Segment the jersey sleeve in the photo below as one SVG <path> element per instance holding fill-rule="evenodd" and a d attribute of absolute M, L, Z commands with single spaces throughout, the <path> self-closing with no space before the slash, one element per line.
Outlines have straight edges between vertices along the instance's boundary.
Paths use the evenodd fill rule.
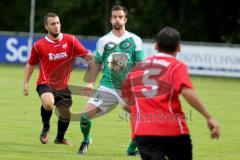
<path fill-rule="evenodd" d="M 135 51 L 135 58 L 136 62 L 139 62 L 143 60 L 144 58 L 144 54 L 143 50 L 139 51 Z"/>
<path fill-rule="evenodd" d="M 135 50 L 135 61 L 138 62 L 142 61 L 144 58 L 144 54 L 143 50 L 142 41 L 140 37 L 139 37 L 135 38 L 136 47 Z"/>
<path fill-rule="evenodd" d="M 190 77 L 188 73 L 187 66 L 184 64 L 179 64 L 181 65 L 177 68 L 176 69 L 174 73 L 174 87 L 179 94 L 181 92 L 181 88 L 184 86 L 188 87 L 189 88 L 193 88 L 192 83 L 190 79 Z"/>
<path fill-rule="evenodd" d="M 95 63 L 100 64 L 104 63 L 103 62 L 103 57 L 102 57 L 104 49 L 103 51 L 102 46 L 102 45 L 100 40 L 99 39 L 96 46 L 95 59 Z"/>
<path fill-rule="evenodd" d="M 31 50 L 31 54 L 29 59 L 28 62 L 30 65 L 35 65 L 39 63 L 39 56 L 37 52 L 36 45 L 34 44 Z"/>
<path fill-rule="evenodd" d="M 88 50 L 82 45 L 78 39 L 74 36 L 73 39 L 73 52 L 74 56 L 84 57 L 84 56 L 88 54 Z"/>

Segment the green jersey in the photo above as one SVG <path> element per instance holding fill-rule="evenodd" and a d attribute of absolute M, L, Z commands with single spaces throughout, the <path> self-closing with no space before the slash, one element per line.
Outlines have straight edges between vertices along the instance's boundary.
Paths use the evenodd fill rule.
<path fill-rule="evenodd" d="M 142 42 L 141 38 L 134 34 L 127 31 L 126 31 L 124 35 L 122 37 L 118 37 L 116 36 L 111 32 L 102 37 L 98 40 L 96 49 L 95 58 L 95 63 L 99 64 L 103 64 L 103 74 L 102 78 L 100 82 L 100 85 L 110 88 L 121 89 L 126 76 L 133 67 L 135 66 L 136 62 L 142 61 L 144 57 L 143 52 L 142 46 Z"/>

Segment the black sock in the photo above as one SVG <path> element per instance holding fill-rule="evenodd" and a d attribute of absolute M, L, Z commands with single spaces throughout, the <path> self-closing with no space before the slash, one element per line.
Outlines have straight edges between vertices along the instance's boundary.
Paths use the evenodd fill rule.
<path fill-rule="evenodd" d="M 66 119 L 61 119 L 63 118 L 59 117 L 58 124 L 58 128 L 57 139 L 59 140 L 63 140 L 64 138 L 65 133 L 69 125 L 70 121 Z"/>
<path fill-rule="evenodd" d="M 43 126 L 45 128 L 49 128 L 50 126 L 50 119 L 52 114 L 52 110 L 50 111 L 45 110 L 45 109 L 42 105 L 41 108 L 41 114 Z"/>

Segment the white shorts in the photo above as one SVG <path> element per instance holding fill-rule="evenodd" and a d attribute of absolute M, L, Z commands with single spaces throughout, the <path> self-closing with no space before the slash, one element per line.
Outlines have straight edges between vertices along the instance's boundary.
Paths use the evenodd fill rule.
<path fill-rule="evenodd" d="M 99 108 L 104 113 L 100 113 L 103 114 L 109 112 L 115 108 L 119 103 L 122 107 L 127 105 L 124 101 L 119 95 L 121 91 L 120 90 L 116 90 L 109 88 L 108 88 L 104 86 L 100 86 L 97 90 L 88 101 L 88 103 L 92 104 Z"/>

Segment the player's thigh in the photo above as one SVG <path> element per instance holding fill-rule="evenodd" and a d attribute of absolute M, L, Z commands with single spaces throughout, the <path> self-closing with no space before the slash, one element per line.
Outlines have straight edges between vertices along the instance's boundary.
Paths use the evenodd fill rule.
<path fill-rule="evenodd" d="M 168 145 L 165 147 L 166 151 L 165 150 L 167 157 L 171 160 L 192 160 L 192 147 L 191 140 L 189 135 L 181 135 L 183 136 L 178 136 L 169 141 Z"/>
<path fill-rule="evenodd" d="M 102 116 L 109 113 L 110 112 L 116 108 L 117 104 L 113 105 L 109 106 L 111 107 L 105 107 L 108 109 L 104 111 L 103 110 L 99 110 L 101 111 L 96 114 L 95 115 L 93 118 L 101 117 Z"/>
<path fill-rule="evenodd" d="M 55 99 L 55 103 L 56 107 L 59 112 L 61 118 L 66 119 L 70 119 L 71 113 L 72 99 L 71 92 L 67 87 L 66 89 L 58 91 L 55 90 L 53 93 L 54 93 Z"/>
<path fill-rule="evenodd" d="M 89 100 L 88 103 L 88 113 L 91 110 L 98 110 L 98 112 L 91 118 L 95 118 L 103 115 L 110 112 L 111 111 L 117 106 L 118 102 L 118 98 L 113 94 L 105 90 L 104 90 L 100 89 L 102 90 L 97 90 L 92 96 Z"/>
<path fill-rule="evenodd" d="M 55 103 L 56 107 L 63 107 L 70 108 L 72 105 L 72 101 L 73 103 L 72 99 L 71 92 L 67 87 L 66 89 L 58 91 L 54 90 L 53 92 L 55 99 Z"/>
<path fill-rule="evenodd" d="M 90 119 L 96 118 L 94 117 L 99 113 L 103 111 L 95 105 L 91 103 L 88 103 L 85 108 L 83 112 L 83 114 L 88 115 L 86 116 Z"/>
<path fill-rule="evenodd" d="M 55 99 L 54 101 L 54 96 L 52 92 L 52 90 L 48 85 L 44 84 L 40 84 L 39 86 L 38 84 L 36 90 L 39 96 L 44 108 L 48 110 L 52 110 L 52 109 L 54 105 Z"/>
<path fill-rule="evenodd" d="M 138 147 L 142 160 L 165 160 L 165 157 L 163 151 L 161 147 L 161 144 L 157 143 L 157 138 L 152 136 L 136 136 L 136 140 Z"/>

